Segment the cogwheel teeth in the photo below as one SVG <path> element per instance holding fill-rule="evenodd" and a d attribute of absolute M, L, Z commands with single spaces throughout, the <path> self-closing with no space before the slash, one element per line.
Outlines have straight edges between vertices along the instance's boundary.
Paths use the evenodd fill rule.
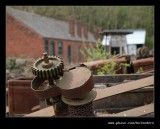
<path fill-rule="evenodd" d="M 63 75 L 64 64 L 62 59 L 60 57 L 52 56 L 47 56 L 46 53 L 44 57 L 43 55 L 43 57 L 38 59 L 31 65 L 32 73 L 36 76 L 40 78 L 48 79 L 49 78 L 57 79 L 61 76 Z M 45 64 L 45 68 L 44 66 Z"/>

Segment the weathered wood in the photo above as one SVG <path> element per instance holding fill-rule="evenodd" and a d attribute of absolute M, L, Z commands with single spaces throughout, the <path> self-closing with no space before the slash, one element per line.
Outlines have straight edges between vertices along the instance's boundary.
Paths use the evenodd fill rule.
<path fill-rule="evenodd" d="M 95 75 L 93 76 L 95 81 L 95 83 L 121 83 L 125 80 L 136 80 L 151 76 L 153 76 L 153 73 L 149 73 L 147 74 L 120 74 L 108 75 L 98 76 L 100 75 Z"/>
<path fill-rule="evenodd" d="M 135 108 L 134 108 L 130 110 L 124 111 L 119 113 L 113 114 L 102 114 L 97 116 L 102 117 L 137 117 L 152 113 L 154 112 L 154 103 L 149 104 L 144 106 L 142 106 Z"/>
<path fill-rule="evenodd" d="M 33 113 L 28 114 L 23 117 L 51 117 L 55 115 L 54 111 L 53 106 L 51 106 L 40 110 Z"/>
<path fill-rule="evenodd" d="M 107 97 L 118 94 L 133 90 L 141 88 L 155 84 L 154 83 L 154 76 L 150 76 L 152 77 L 143 78 L 145 79 L 136 80 L 131 82 L 125 83 L 111 87 L 104 89 L 94 89 L 97 91 L 97 95 L 94 101 Z"/>

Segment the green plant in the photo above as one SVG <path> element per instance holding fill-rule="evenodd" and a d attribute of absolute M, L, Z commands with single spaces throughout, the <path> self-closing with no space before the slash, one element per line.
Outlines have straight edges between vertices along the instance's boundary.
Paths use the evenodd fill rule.
<path fill-rule="evenodd" d="M 122 69 L 123 67 L 127 68 L 125 67 L 129 67 L 132 65 L 129 63 L 120 63 L 118 64 L 114 61 L 110 62 L 106 62 L 103 67 L 101 67 L 97 66 L 98 69 L 99 67 L 97 74 L 100 75 L 112 74 L 116 74 L 118 70 Z"/>
<path fill-rule="evenodd" d="M 99 67 L 97 74 L 100 75 L 113 74 L 117 73 L 116 72 L 116 62 L 112 61 L 113 62 L 109 62 L 105 63 L 103 67 Z"/>
<path fill-rule="evenodd" d="M 131 63 L 121 63 L 121 66 L 130 67 L 131 67 Z"/>
<path fill-rule="evenodd" d="M 8 57 L 6 64 L 6 68 L 10 70 L 19 68 L 19 65 L 16 64 L 15 59 L 16 58 L 11 58 L 13 57 L 9 58 Z"/>
<path fill-rule="evenodd" d="M 81 51 L 82 55 L 84 56 L 86 61 L 91 61 L 105 59 L 109 59 L 107 58 L 111 57 L 111 53 L 107 52 L 106 53 L 105 46 L 103 46 L 100 39 L 98 39 L 96 43 L 96 45 L 94 48 L 92 45 L 89 47 L 86 46 L 86 42 L 85 44 L 83 40 L 82 42 L 83 42 L 84 49 L 82 50 Z"/>
<path fill-rule="evenodd" d="M 82 41 L 84 48 L 85 49 L 81 50 L 82 55 L 85 57 L 86 61 L 102 60 L 107 59 L 115 55 L 116 54 L 112 55 L 110 54 L 112 53 L 106 52 L 105 47 L 106 46 L 103 46 L 101 41 L 99 40 L 101 39 L 98 39 L 95 47 L 91 46 L 90 48 L 87 47 L 83 40 Z M 122 69 L 122 67 L 129 67 L 132 65 L 129 63 L 120 63 L 118 64 L 114 61 L 110 61 L 112 62 L 106 62 L 102 67 L 98 66 L 96 66 L 98 69 L 97 74 L 99 75 L 112 74 L 116 74 L 118 70 Z"/>
<path fill-rule="evenodd" d="M 140 73 L 144 72 L 143 68 L 141 66 L 137 71 L 136 73 Z"/>

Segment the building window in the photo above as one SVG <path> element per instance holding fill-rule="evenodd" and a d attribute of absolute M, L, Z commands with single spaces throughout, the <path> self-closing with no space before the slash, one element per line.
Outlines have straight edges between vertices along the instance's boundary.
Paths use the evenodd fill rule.
<path fill-rule="evenodd" d="M 70 65 L 71 61 L 71 46 L 69 45 L 67 49 L 68 49 L 68 62 Z"/>
<path fill-rule="evenodd" d="M 46 39 L 44 43 L 44 50 L 47 54 L 48 52 L 48 40 Z"/>
<path fill-rule="evenodd" d="M 50 44 L 50 55 L 55 55 L 55 46 L 53 41 L 51 41 Z"/>
<path fill-rule="evenodd" d="M 72 46 L 72 51 L 71 49 L 72 53 L 72 57 L 71 55 L 72 61 L 73 63 L 74 61 L 75 54 L 74 51 L 74 46 Z"/>
<path fill-rule="evenodd" d="M 59 41 L 58 44 L 58 53 L 60 57 L 62 57 L 63 51 L 63 45 L 62 41 Z"/>
<path fill-rule="evenodd" d="M 81 61 L 81 46 L 79 46 L 78 49 L 78 60 Z"/>

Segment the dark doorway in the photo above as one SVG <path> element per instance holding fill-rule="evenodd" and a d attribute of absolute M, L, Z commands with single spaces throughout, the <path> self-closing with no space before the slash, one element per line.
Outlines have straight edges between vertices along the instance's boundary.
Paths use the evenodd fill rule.
<path fill-rule="evenodd" d="M 120 52 L 120 48 L 118 47 L 113 47 L 111 48 L 111 52 L 112 56 L 114 54 L 119 54 Z"/>
<path fill-rule="evenodd" d="M 143 44 L 137 44 L 137 49 L 144 46 L 143 45 Z"/>
<path fill-rule="evenodd" d="M 68 49 L 68 62 L 70 65 L 71 61 L 71 46 L 69 44 Z"/>

